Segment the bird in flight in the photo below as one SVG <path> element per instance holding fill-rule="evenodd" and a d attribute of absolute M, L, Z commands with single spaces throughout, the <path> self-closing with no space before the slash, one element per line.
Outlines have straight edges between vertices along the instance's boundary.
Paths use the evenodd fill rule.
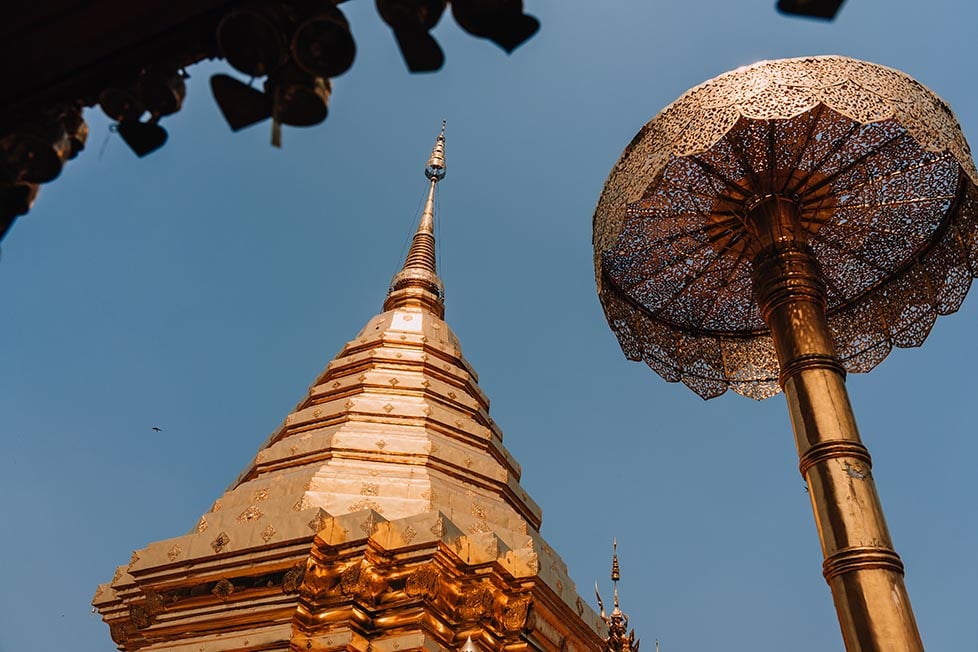
<path fill-rule="evenodd" d="M 156 432 L 161 432 L 162 430 L 162 428 L 154 426 L 151 429 Z"/>

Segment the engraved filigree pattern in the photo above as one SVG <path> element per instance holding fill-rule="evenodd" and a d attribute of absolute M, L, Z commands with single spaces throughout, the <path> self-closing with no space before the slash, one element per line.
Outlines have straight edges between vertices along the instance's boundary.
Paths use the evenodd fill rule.
<path fill-rule="evenodd" d="M 264 528 L 260 534 L 263 540 L 267 543 L 275 536 L 276 532 L 275 528 L 270 524 Z"/>
<path fill-rule="evenodd" d="M 732 390 L 759 400 L 778 393 L 778 363 L 768 329 L 761 318 L 752 292 L 750 234 L 744 217 L 754 201 L 774 193 L 793 198 L 801 207 L 801 225 L 826 281 L 828 322 L 841 360 L 850 372 L 868 372 L 893 348 L 922 344 L 937 315 L 957 311 L 978 269 L 978 178 L 968 145 L 951 110 L 936 95 L 901 72 L 869 63 L 833 56 L 763 62 L 727 73 L 692 89 L 646 124 L 622 155 L 607 180 L 594 216 L 595 269 L 599 294 L 607 318 L 628 359 L 643 361 L 668 381 L 682 381 L 706 399 Z"/>

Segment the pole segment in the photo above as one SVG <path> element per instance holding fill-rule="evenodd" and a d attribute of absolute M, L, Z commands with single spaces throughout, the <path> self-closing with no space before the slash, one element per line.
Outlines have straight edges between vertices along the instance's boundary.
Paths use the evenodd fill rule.
<path fill-rule="evenodd" d="M 823 553 L 823 574 L 831 589 L 847 652 L 923 652 L 923 647 L 903 579 L 903 564 L 893 547 L 871 471 L 871 456 L 861 441 L 845 385 L 845 370 L 836 352 L 827 322 L 825 282 L 799 223 L 799 206 L 790 198 L 772 195 L 759 198 L 749 209 L 747 220 L 752 236 L 754 290 L 762 316 L 771 332 L 780 365 L 780 383 L 785 393 L 800 460 L 800 471 L 807 482 Z"/>

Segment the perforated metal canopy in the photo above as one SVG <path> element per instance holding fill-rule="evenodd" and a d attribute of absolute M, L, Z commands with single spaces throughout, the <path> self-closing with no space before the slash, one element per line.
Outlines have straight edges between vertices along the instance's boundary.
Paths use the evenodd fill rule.
<path fill-rule="evenodd" d="M 706 399 L 733 390 L 758 400 L 778 393 L 778 363 L 770 335 L 753 297 L 751 273 L 751 231 L 745 214 L 758 202 L 774 195 L 790 197 L 800 205 L 803 229 L 826 282 L 828 322 L 839 354 L 848 371 L 868 372 L 894 347 L 919 346 L 938 315 L 957 311 L 978 269 L 978 175 L 959 124 L 948 106 L 930 90 L 897 70 L 844 57 L 828 56 L 762 62 L 721 75 L 690 90 L 643 127 L 622 154 L 606 182 L 594 216 L 595 269 L 599 295 L 608 320 L 628 358 L 643 361 L 668 381 L 682 381 Z"/>

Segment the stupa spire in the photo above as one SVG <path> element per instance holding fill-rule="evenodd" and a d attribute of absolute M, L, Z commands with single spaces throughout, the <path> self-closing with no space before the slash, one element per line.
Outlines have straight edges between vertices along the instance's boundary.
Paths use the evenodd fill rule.
<path fill-rule="evenodd" d="M 444 286 L 437 273 L 434 230 L 434 205 L 435 187 L 446 175 L 445 153 L 445 121 L 437 138 L 430 157 L 425 168 L 425 175 L 429 180 L 429 188 L 421 218 L 402 269 L 393 277 L 384 307 L 384 311 L 407 306 L 421 306 L 440 317 L 444 317 Z"/>

